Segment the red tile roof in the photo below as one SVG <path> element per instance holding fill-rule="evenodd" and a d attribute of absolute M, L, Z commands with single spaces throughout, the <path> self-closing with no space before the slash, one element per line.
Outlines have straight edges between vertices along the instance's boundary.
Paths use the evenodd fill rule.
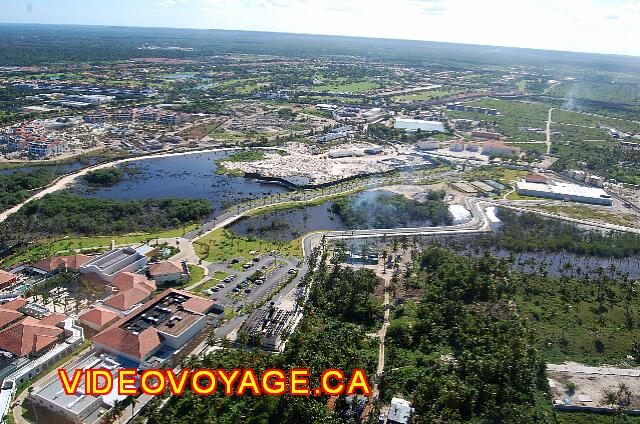
<path fill-rule="evenodd" d="M 110 307 L 123 311 L 127 311 L 132 307 L 148 298 L 151 292 L 137 288 L 131 288 L 115 295 L 107 299 L 103 304 Z"/>
<path fill-rule="evenodd" d="M 196 297 L 192 297 L 185 302 L 181 305 L 186 309 L 195 312 L 205 314 L 213 307 L 215 303 L 213 301 L 202 298 Z"/>
<path fill-rule="evenodd" d="M 180 265 L 168 261 L 166 262 L 162 262 L 151 264 L 149 266 L 149 273 L 152 277 L 154 276 L 171 274 L 178 273 L 182 273 L 183 269 Z"/>
<path fill-rule="evenodd" d="M 41 269 L 47 271 L 52 271 L 61 267 L 65 264 L 68 269 L 74 270 L 78 270 L 80 266 L 92 259 L 90 256 L 79 254 L 68 256 L 54 256 L 48 259 L 39 262 L 34 265 L 35 268 Z"/>
<path fill-rule="evenodd" d="M 17 298 L 1 305 L 0 304 L 0 309 L 11 310 L 17 311 L 20 308 L 24 306 L 28 303 L 28 300 L 23 298 Z"/>
<path fill-rule="evenodd" d="M 38 353 L 43 349 L 55 343 L 57 339 L 63 332 L 63 330 L 54 326 L 43 324 L 39 321 L 31 317 L 26 317 L 24 320 L 0 332 L 0 349 L 8 351 L 19 357 L 25 356 L 32 353 Z"/>
<path fill-rule="evenodd" d="M 112 311 L 102 307 L 97 306 L 83 314 L 78 319 L 89 322 L 102 326 L 106 325 L 112 322 L 118 318 L 118 314 Z"/>
<path fill-rule="evenodd" d="M 146 278 L 146 276 L 129 272 L 120 272 L 115 275 L 111 285 L 115 287 L 120 291 L 124 291 L 132 288 L 136 288 L 152 292 L 156 290 L 156 285 L 154 281 Z"/>
<path fill-rule="evenodd" d="M 5 271 L 4 270 L 0 270 L 0 287 L 7 285 L 14 282 L 16 278 L 16 275 Z"/>
<path fill-rule="evenodd" d="M 66 315 L 58 313 L 53 313 L 53 314 L 43 317 L 39 322 L 44 325 L 48 325 L 55 326 L 57 325 L 68 318 Z"/>
<path fill-rule="evenodd" d="M 200 300 L 214 304 L 214 302 L 199 297 L 185 291 L 169 288 L 158 294 L 153 298 L 127 316 L 120 319 L 94 337 L 93 336 L 92 341 L 116 351 L 124 352 L 134 357 L 142 359 L 145 355 L 153 350 L 156 346 L 160 344 L 160 340 L 157 331 L 152 327 L 148 328 L 136 335 L 128 332 L 122 328 L 127 321 L 131 318 L 151 307 L 171 293 L 177 293 L 185 296 L 189 299 L 184 302 L 185 308 L 190 299 L 195 301 L 191 303 L 193 308 L 202 308 L 204 304 L 199 302 L 196 303 L 195 300 Z M 187 308 L 195 312 L 195 310 Z"/>
<path fill-rule="evenodd" d="M 547 180 L 548 179 L 544 176 L 536 174 L 530 174 L 526 176 L 525 180 L 528 182 L 541 183 L 545 183 Z"/>
<path fill-rule="evenodd" d="M 3 328 L 8 325 L 22 318 L 23 314 L 19 312 L 12 310 L 6 310 L 0 309 L 0 328 Z"/>
<path fill-rule="evenodd" d="M 155 350 L 161 343 L 160 338 L 157 331 L 152 327 L 147 328 L 136 335 L 121 328 L 116 326 L 112 326 L 95 336 L 92 341 L 105 347 L 128 355 L 138 359 L 145 359 L 147 355 Z"/>

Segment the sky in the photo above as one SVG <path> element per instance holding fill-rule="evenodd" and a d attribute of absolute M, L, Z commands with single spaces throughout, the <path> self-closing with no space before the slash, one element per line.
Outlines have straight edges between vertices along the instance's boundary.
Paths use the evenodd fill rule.
<path fill-rule="evenodd" d="M 0 22 L 202 28 L 266 31 L 357 36 L 450 42 L 584 52 L 622 54 L 640 56 L 640 0 L 325 0 L 0 0 Z"/>

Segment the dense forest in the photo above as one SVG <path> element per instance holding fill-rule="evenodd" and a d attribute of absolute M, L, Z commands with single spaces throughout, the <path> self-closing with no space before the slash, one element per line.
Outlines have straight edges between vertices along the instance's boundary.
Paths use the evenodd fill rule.
<path fill-rule="evenodd" d="M 31 195 L 29 191 L 46 185 L 52 182 L 56 177 L 55 173 L 46 169 L 38 169 L 28 172 L 17 172 L 9 174 L 0 174 L 0 210 L 6 210 L 22 202 Z"/>
<path fill-rule="evenodd" d="M 4 222 L 2 230 L 5 234 L 30 234 L 36 238 L 58 235 L 81 235 L 85 236 L 121 234 L 139 231 L 147 231 L 177 227 L 204 218 L 212 212 L 211 205 L 204 199 L 176 199 L 121 201 L 80 197 L 66 192 L 47 195 L 26 205 Z"/>
<path fill-rule="evenodd" d="M 114 185 L 122 180 L 124 175 L 123 171 L 119 169 L 114 167 L 106 168 L 99 169 L 89 172 L 82 177 L 85 182 L 89 185 L 95 187 L 108 187 Z"/>
<path fill-rule="evenodd" d="M 400 394 L 412 400 L 417 415 L 415 423 L 429 423 L 488 422 L 495 423 L 555 423 L 555 418 L 547 395 L 548 385 L 544 372 L 545 368 L 533 331 L 514 309 L 513 302 L 519 277 L 512 275 L 507 262 L 488 255 L 480 258 L 469 258 L 437 246 L 429 246 L 417 259 L 408 277 L 409 284 L 421 292 L 420 301 L 403 305 L 394 310 L 387 334 L 387 365 L 382 384 L 383 396 L 387 398 Z"/>
<path fill-rule="evenodd" d="M 334 213 L 338 214 L 348 227 L 354 229 L 383 228 L 390 228 L 427 225 L 435 226 L 446 225 L 451 225 L 452 219 L 446 204 L 442 201 L 445 193 L 436 191 L 429 193 L 429 197 L 426 201 L 422 202 L 407 198 L 403 195 L 386 192 L 366 192 L 361 195 L 339 199 L 334 202 L 331 208 Z"/>
<path fill-rule="evenodd" d="M 156 51 L 138 49 L 141 45 L 148 44 L 190 47 L 193 51 L 163 51 L 163 56 L 182 59 L 207 57 L 228 53 L 278 55 L 316 58 L 331 55 L 357 56 L 404 63 L 449 66 L 517 65 L 552 66 L 567 66 L 616 72 L 637 72 L 638 59 L 630 56 L 606 55 L 447 43 L 373 38 L 239 31 L 101 26 L 12 24 L 1 24 L 0 29 L 0 56 L 6 59 L 4 66 L 84 62 L 124 60 L 133 58 L 158 56 Z"/>
<path fill-rule="evenodd" d="M 585 255 L 620 258 L 629 257 L 640 253 L 640 236 L 632 233 L 608 232 L 589 230 L 563 221 L 546 218 L 534 213 L 521 213 L 502 208 L 499 212 L 499 216 L 504 224 L 498 232 L 480 239 L 480 244 L 488 249 L 494 247 L 514 252 L 536 251 L 557 252 L 563 251 Z"/>

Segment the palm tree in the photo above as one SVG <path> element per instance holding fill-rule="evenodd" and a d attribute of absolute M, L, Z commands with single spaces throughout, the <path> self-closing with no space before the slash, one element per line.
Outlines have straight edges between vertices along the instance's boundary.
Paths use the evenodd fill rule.
<path fill-rule="evenodd" d="M 386 262 L 388 255 L 388 251 L 385 249 L 384 248 L 381 254 L 383 261 L 383 274 L 386 274 Z"/>

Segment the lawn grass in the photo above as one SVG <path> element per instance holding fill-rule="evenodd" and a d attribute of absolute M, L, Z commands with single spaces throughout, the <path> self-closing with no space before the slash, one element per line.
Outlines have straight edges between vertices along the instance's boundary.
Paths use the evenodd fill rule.
<path fill-rule="evenodd" d="M 205 270 L 200 266 L 192 264 L 188 264 L 189 273 L 190 273 L 189 279 L 186 285 L 189 286 L 196 283 L 201 281 L 204 277 L 205 273 Z"/>
<path fill-rule="evenodd" d="M 258 239 L 251 237 L 242 237 L 225 228 L 220 228 L 202 237 L 194 242 L 194 248 L 199 257 L 210 262 L 218 262 L 235 258 L 242 258 L 249 260 L 256 255 L 248 253 L 252 251 L 256 251 L 263 254 L 275 250 L 279 250 L 280 254 L 285 256 L 302 258 L 302 253 L 301 238 L 296 239 L 289 242 L 268 241 Z"/>
<path fill-rule="evenodd" d="M 109 247 L 113 239 L 116 245 L 139 244 L 147 242 L 157 238 L 169 238 L 180 237 L 186 232 L 192 231 L 198 227 L 196 223 L 184 228 L 148 233 L 131 234 L 116 236 L 103 236 L 71 238 L 42 240 L 31 246 L 24 252 L 7 258 L 0 262 L 4 267 L 9 266 L 17 263 L 26 262 L 32 263 L 44 258 L 55 255 L 59 253 L 65 253 L 78 250 L 88 250 Z"/>
<path fill-rule="evenodd" d="M 509 193 L 506 197 L 507 200 L 544 200 L 543 198 L 521 195 L 519 194 L 515 191 Z"/>
<path fill-rule="evenodd" d="M 525 170 L 510 169 L 500 166 L 483 166 L 485 167 L 474 168 L 464 173 L 463 176 L 466 180 L 479 180 L 490 179 L 501 183 L 510 186 L 512 182 L 523 179 L 529 172 Z"/>

